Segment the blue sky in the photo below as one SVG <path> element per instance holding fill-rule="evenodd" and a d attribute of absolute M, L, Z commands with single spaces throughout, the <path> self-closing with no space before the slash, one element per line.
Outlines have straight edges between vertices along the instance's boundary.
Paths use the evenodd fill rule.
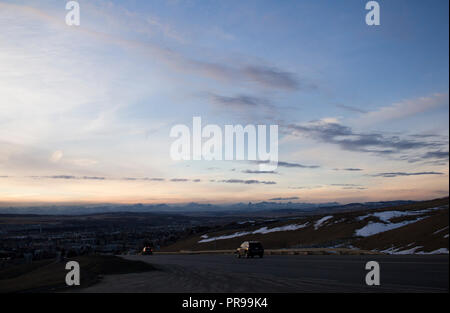
<path fill-rule="evenodd" d="M 365 1 L 80 1 L 81 25 L 69 27 L 65 23 L 65 1 L 0 1 L 0 91 L 4 98 L 0 102 L 0 199 L 3 203 L 64 202 L 232 202 L 265 200 L 276 197 L 299 197 L 299 201 L 356 201 L 435 198 L 448 195 L 448 54 L 448 1 L 381 1 L 381 26 L 365 25 Z M 256 166 L 248 162 L 214 161 L 173 162 L 169 156 L 171 127 L 179 123 L 192 124 L 192 116 L 201 116 L 205 124 L 278 124 L 280 129 L 280 166 L 275 174 L 248 174 Z"/>

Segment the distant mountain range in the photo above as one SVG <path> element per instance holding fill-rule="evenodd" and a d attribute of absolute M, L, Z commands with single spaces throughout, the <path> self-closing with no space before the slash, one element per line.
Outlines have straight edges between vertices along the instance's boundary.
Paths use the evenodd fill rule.
<path fill-rule="evenodd" d="M 50 215 L 79 215 L 105 213 L 127 212 L 144 213 L 178 213 L 182 214 L 191 213 L 198 213 L 212 215 L 247 214 L 255 214 L 282 213 L 287 214 L 320 212 L 333 211 L 350 211 L 365 208 L 369 209 L 401 205 L 416 202 L 414 201 L 396 200 L 398 201 L 388 201 L 359 203 L 341 204 L 336 202 L 320 203 L 316 204 L 312 203 L 282 202 L 268 202 L 224 204 L 217 205 L 213 204 L 188 203 L 186 204 L 136 204 L 122 205 L 110 204 L 88 205 L 50 205 L 28 206 L 15 207 L 11 206 L 5 207 L 0 207 L 0 214 L 27 214 Z"/>

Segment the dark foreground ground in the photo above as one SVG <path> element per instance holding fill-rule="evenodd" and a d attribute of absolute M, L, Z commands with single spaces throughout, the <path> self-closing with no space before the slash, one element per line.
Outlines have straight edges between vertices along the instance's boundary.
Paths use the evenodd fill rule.
<path fill-rule="evenodd" d="M 340 256 L 267 256 L 262 259 L 238 259 L 231 255 L 154 255 L 152 256 L 127 256 L 126 259 L 146 261 L 154 265 L 160 270 L 148 272 L 105 276 L 99 284 L 80 290 L 86 292 L 235 292 L 382 292 L 449 292 L 449 257 L 444 255 L 423 255 L 395 256 L 391 255 L 359 256 L 344 255 Z M 366 272 L 365 263 L 373 260 L 378 261 L 381 269 L 381 286 L 366 286 L 365 281 Z"/>
<path fill-rule="evenodd" d="M 60 262 L 56 262 L 56 260 L 45 260 L 35 261 L 31 263 L 13 266 L 0 270 L 0 293 L 42 292 L 55 292 L 65 290 L 90 286 L 98 282 L 103 275 L 123 274 L 145 272 L 155 270 L 151 264 L 139 261 L 126 260 L 117 256 L 99 255 L 89 255 L 76 257 Z M 65 277 L 68 272 L 65 268 L 66 261 L 77 261 L 80 266 L 81 287 L 68 287 L 65 282 Z"/>

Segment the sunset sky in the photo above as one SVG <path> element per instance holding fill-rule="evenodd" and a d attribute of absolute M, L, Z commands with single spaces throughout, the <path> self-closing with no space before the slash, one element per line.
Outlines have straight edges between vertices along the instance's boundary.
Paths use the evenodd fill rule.
<path fill-rule="evenodd" d="M 404 199 L 427 199 L 447 196 L 449 192 L 449 80 L 448 1 L 381 1 L 381 26 L 368 26 L 365 22 L 365 1 L 273 1 L 253 0 L 202 1 L 186 0 L 118 1 L 80 0 L 81 26 L 68 26 L 65 22 L 65 0 L 0 1 L 0 203 L 4 205 L 29 203 L 162 203 L 199 202 L 217 203 L 292 198 L 299 202 L 346 202 Z M 177 124 L 192 125 L 193 116 L 201 116 L 203 124 L 279 125 L 279 165 L 274 173 L 258 173 L 256 161 L 173 161 L 169 154 L 173 138 L 168 137 L 171 127 Z"/>

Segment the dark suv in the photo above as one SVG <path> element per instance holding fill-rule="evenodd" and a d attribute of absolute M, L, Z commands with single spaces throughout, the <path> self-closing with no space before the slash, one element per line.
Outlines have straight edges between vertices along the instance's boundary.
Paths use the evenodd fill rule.
<path fill-rule="evenodd" d="M 241 244 L 241 245 L 236 251 L 237 257 L 246 257 L 248 258 L 253 257 L 256 255 L 262 258 L 264 254 L 264 249 L 261 243 L 257 241 L 246 241 Z"/>

